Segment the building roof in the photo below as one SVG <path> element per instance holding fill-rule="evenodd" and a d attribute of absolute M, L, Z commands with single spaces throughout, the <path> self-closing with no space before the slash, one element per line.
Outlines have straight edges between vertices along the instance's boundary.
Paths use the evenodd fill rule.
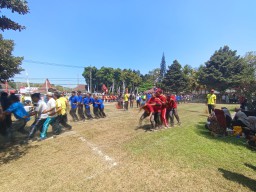
<path fill-rule="evenodd" d="M 43 85 L 42 85 L 38 88 L 39 89 L 34 92 L 44 93 L 45 94 L 51 90 L 48 89 L 55 89 L 54 86 L 53 87 L 48 79 L 46 79 Z"/>
<path fill-rule="evenodd" d="M 82 84 L 78 84 L 77 87 L 74 88 L 73 91 L 77 91 L 86 92 L 87 90 L 86 89 L 86 85 Z"/>

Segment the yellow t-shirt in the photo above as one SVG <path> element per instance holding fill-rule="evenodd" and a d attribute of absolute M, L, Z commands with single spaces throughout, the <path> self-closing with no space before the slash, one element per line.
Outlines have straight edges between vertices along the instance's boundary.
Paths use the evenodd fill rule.
<path fill-rule="evenodd" d="M 129 97 L 129 94 L 125 94 L 124 97 L 124 101 L 128 101 Z"/>
<path fill-rule="evenodd" d="M 216 100 L 216 95 L 214 94 L 207 94 L 207 104 L 214 105 Z"/>
<path fill-rule="evenodd" d="M 60 97 L 59 100 L 65 102 L 63 103 L 65 104 L 61 103 L 62 105 L 62 109 L 66 111 L 64 112 L 66 112 L 68 100 L 64 97 Z"/>
<path fill-rule="evenodd" d="M 63 101 L 62 101 L 59 99 L 57 99 L 56 102 L 56 109 L 61 108 L 61 110 L 57 112 L 57 115 L 63 115 L 66 113 L 63 114 L 63 109 L 62 107 Z M 65 113 L 65 109 L 64 111 Z"/>

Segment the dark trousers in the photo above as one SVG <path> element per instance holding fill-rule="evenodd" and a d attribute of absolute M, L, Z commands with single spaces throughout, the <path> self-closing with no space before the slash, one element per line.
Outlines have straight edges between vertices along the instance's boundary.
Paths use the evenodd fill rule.
<path fill-rule="evenodd" d="M 161 122 L 160 118 L 161 114 L 160 112 L 155 112 L 154 115 L 155 126 L 158 127 L 156 126 L 161 126 Z"/>
<path fill-rule="evenodd" d="M 78 108 L 78 113 L 80 120 L 84 120 L 85 118 L 83 110 L 83 105 L 79 105 Z"/>
<path fill-rule="evenodd" d="M 10 128 L 8 128 L 7 133 L 8 131 L 8 136 L 9 138 L 13 138 L 13 135 L 14 131 L 23 131 L 25 127 L 27 122 L 26 119 L 19 119 L 13 122 L 12 123 L 12 124 Z"/>
<path fill-rule="evenodd" d="M 128 101 L 125 101 L 124 107 L 126 111 L 127 109 L 128 111 Z"/>
<path fill-rule="evenodd" d="M 208 111 L 210 115 L 214 110 L 214 105 L 208 104 Z"/>
<path fill-rule="evenodd" d="M 37 130 L 40 130 L 41 133 L 43 126 L 43 125 L 46 120 L 47 119 L 36 119 L 33 123 L 30 128 L 29 137 L 29 138 L 33 138 Z"/>
<path fill-rule="evenodd" d="M 97 107 L 93 107 L 93 111 L 95 118 L 99 118 L 100 116 L 99 112 L 99 108 Z"/>
<path fill-rule="evenodd" d="M 130 100 L 130 108 L 134 108 L 133 107 L 134 100 Z"/>
<path fill-rule="evenodd" d="M 136 101 L 137 107 L 137 108 L 140 107 L 140 101 L 138 100 Z"/>
<path fill-rule="evenodd" d="M 172 108 L 174 109 L 170 110 L 169 114 L 170 118 L 170 122 L 172 126 L 174 123 L 174 115 L 175 117 L 179 124 L 180 122 L 180 121 L 178 113 L 177 108 Z"/>
<path fill-rule="evenodd" d="M 64 115 L 58 115 L 57 120 L 56 118 L 57 123 L 61 125 L 66 128 L 70 129 L 73 127 L 67 123 L 66 113 L 65 115 Z"/>
<path fill-rule="evenodd" d="M 8 130 L 11 126 L 12 124 L 11 115 L 6 115 L 4 119 L 2 119 L 4 120 L 0 122 L 0 132 L 2 135 L 6 135 Z"/>
<path fill-rule="evenodd" d="M 166 109 L 166 120 L 168 124 L 170 121 L 170 113 L 171 109 Z"/>
<path fill-rule="evenodd" d="M 53 132 L 56 136 L 57 135 L 61 133 L 62 126 L 60 124 L 61 118 L 59 114 L 58 116 L 53 119 L 50 124 L 52 127 Z"/>
<path fill-rule="evenodd" d="M 101 117 L 106 117 L 106 115 L 104 111 L 104 108 L 101 108 L 100 110 L 99 108 L 99 112 Z"/>
<path fill-rule="evenodd" d="M 71 117 L 72 115 L 73 121 L 77 121 L 78 119 L 78 117 L 76 113 L 77 108 L 71 108 L 70 113 Z"/>
<path fill-rule="evenodd" d="M 88 119 L 92 119 L 93 118 L 91 114 L 90 107 L 89 108 L 85 108 L 85 114 Z"/>

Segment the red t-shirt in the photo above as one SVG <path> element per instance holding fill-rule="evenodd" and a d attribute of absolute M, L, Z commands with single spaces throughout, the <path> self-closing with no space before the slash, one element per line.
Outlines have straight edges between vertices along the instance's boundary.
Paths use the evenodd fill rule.
<path fill-rule="evenodd" d="M 153 107 L 149 104 L 147 104 L 142 107 L 147 113 L 155 112 L 154 111 Z"/>
<path fill-rule="evenodd" d="M 177 106 L 176 99 L 174 95 L 172 95 L 172 96 L 167 98 L 167 109 L 170 109 L 177 108 Z"/>
<path fill-rule="evenodd" d="M 162 109 L 166 108 L 166 105 L 167 99 L 165 95 L 162 94 L 157 97 L 161 100 L 162 104 Z"/>
<path fill-rule="evenodd" d="M 149 99 L 147 103 L 150 104 L 154 104 L 152 106 L 154 110 L 154 112 L 161 112 L 162 107 L 162 103 L 160 99 L 157 97 L 153 97 Z"/>

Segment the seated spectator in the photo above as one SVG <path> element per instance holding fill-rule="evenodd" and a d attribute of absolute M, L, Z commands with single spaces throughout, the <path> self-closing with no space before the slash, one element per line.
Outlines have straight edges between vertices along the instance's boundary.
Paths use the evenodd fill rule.
<path fill-rule="evenodd" d="M 223 107 L 221 108 L 224 113 L 226 121 L 226 124 L 227 128 L 231 128 L 231 125 L 232 119 L 231 115 L 229 111 L 226 107 Z"/>
<path fill-rule="evenodd" d="M 241 111 L 241 108 L 235 108 L 235 111 L 236 113 L 232 121 L 232 125 L 234 126 L 249 127 L 250 125 L 249 120 L 248 122 L 248 118 L 245 113 Z"/>
<path fill-rule="evenodd" d="M 255 135 L 256 131 L 256 117 L 254 116 L 249 116 L 247 117 L 245 113 L 241 111 L 241 108 L 235 108 L 236 113 L 234 118 L 232 122 L 232 125 L 235 126 L 241 126 L 244 133 L 246 137 L 246 139 L 250 139 L 251 134 L 252 135 Z"/>

